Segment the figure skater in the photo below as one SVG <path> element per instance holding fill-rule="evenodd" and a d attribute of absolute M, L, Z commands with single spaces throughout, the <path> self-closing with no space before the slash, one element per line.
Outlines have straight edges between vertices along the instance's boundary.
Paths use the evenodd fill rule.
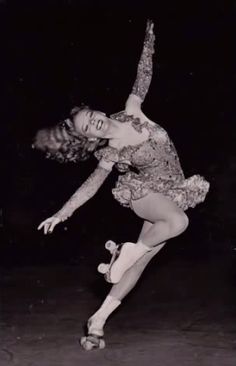
<path fill-rule="evenodd" d="M 85 107 L 72 109 L 70 118 L 52 128 L 40 130 L 36 135 L 34 147 L 44 151 L 49 158 L 53 158 L 63 162 L 71 161 L 78 162 L 86 159 L 93 153 L 98 160 L 98 165 L 94 171 L 58 212 L 41 223 L 37 229 L 44 229 L 44 234 L 51 233 L 57 224 L 69 218 L 73 212 L 94 196 L 112 170 L 114 165 L 121 173 L 112 192 L 115 198 L 121 205 L 128 207 L 144 220 L 141 232 L 136 243 L 127 241 L 119 247 L 105 276 L 106 280 L 114 285 L 100 307 L 89 319 L 87 323 L 87 336 L 81 339 L 81 343 L 85 350 L 105 347 L 103 328 L 110 314 L 115 311 L 125 297 L 134 287 L 148 263 L 163 247 L 168 239 L 178 236 L 186 230 L 189 221 L 185 211 L 190 207 L 194 207 L 204 200 L 209 189 L 209 183 L 198 174 L 185 179 L 176 150 L 166 131 L 159 125 L 148 118 L 141 110 L 141 105 L 148 91 L 152 75 L 152 56 L 154 52 L 154 37 L 152 20 L 147 22 L 143 48 L 137 71 L 137 75 L 134 85 L 125 105 L 125 110 L 107 117 L 104 113 Z"/>

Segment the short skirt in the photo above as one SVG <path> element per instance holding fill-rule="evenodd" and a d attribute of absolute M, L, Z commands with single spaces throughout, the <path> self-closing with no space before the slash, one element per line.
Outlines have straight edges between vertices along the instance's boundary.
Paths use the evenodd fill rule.
<path fill-rule="evenodd" d="M 161 193 L 177 204 L 181 209 L 186 210 L 190 207 L 192 208 L 204 201 L 210 186 L 209 182 L 205 180 L 205 178 L 199 175 L 194 175 L 186 179 L 169 179 L 165 177 L 159 177 L 155 179 L 152 177 L 132 172 L 127 173 L 119 176 L 116 186 L 112 190 L 114 198 L 123 206 L 132 208 L 131 200 L 137 200 L 153 192 Z"/>

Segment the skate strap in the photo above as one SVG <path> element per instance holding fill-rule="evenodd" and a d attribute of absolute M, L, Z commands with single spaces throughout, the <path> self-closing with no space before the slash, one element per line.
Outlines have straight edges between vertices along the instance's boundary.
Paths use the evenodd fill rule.
<path fill-rule="evenodd" d="M 88 341 L 89 341 L 94 344 L 94 345 L 99 346 L 100 342 L 100 341 L 102 338 L 103 337 L 95 334 L 88 334 L 88 336 L 86 337 Z"/>

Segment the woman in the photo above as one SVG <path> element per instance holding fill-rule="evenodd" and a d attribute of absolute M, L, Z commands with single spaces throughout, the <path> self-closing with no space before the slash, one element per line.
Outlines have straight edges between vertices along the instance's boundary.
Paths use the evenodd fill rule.
<path fill-rule="evenodd" d="M 120 251 L 106 275 L 106 279 L 113 285 L 107 297 L 99 309 L 88 321 L 88 336 L 82 338 L 81 343 L 85 349 L 100 348 L 105 346 L 103 339 L 103 328 L 108 317 L 121 303 L 123 299 L 135 285 L 148 263 L 160 250 L 165 244 L 168 239 L 175 237 L 185 231 L 188 225 L 188 218 L 184 211 L 203 201 L 209 189 L 209 183 L 202 177 L 198 175 L 185 179 L 175 148 L 166 131 L 161 127 L 147 118 L 141 110 L 141 105 L 148 91 L 152 75 L 152 56 L 154 52 L 154 42 L 153 23 L 148 20 L 142 54 L 139 62 L 136 81 L 126 103 L 125 110 L 109 117 L 102 113 L 88 108 L 74 109 L 71 118 L 51 129 L 38 131 L 35 142 L 35 147 L 47 152 L 48 156 L 63 161 L 77 161 L 86 159 L 90 153 L 96 150 L 95 155 L 99 162 L 97 168 L 57 213 L 40 224 L 38 229 L 43 229 L 45 234 L 52 232 L 57 224 L 65 220 L 72 215 L 74 211 L 91 198 L 98 190 L 112 170 L 114 165 L 121 173 L 115 187 L 112 191 L 115 198 L 124 206 L 129 207 L 140 217 L 144 220 L 143 227 L 136 243 L 127 242 L 122 245 Z M 107 142 L 106 147 L 98 147 Z"/>

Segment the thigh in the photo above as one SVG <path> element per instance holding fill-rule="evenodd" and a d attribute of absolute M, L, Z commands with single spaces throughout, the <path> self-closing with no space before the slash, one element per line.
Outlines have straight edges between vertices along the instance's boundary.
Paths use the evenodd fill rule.
<path fill-rule="evenodd" d="M 150 193 L 144 197 L 137 200 L 132 200 L 132 206 L 133 210 L 137 215 L 150 223 L 158 222 L 156 221 L 160 220 L 167 220 L 174 214 L 182 214 L 185 212 L 180 208 L 172 201 L 161 193 Z"/>

